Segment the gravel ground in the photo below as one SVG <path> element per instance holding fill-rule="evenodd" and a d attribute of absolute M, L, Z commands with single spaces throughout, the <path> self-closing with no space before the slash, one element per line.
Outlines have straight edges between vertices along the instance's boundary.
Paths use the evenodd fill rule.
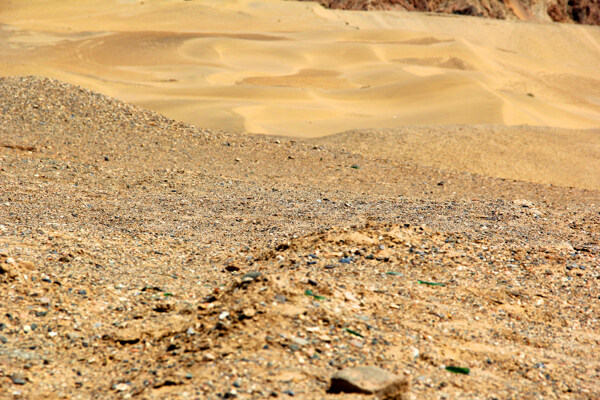
<path fill-rule="evenodd" d="M 264 398 L 268 396 L 308 398 L 352 398 L 357 395 L 326 393 L 331 375 L 343 367 L 377 365 L 407 379 L 410 388 L 397 398 L 598 398 L 600 370 L 598 323 L 600 296 L 600 192 L 551 186 L 439 170 L 392 160 L 367 157 L 344 150 L 343 143 L 335 146 L 280 138 L 243 136 L 200 129 L 68 84 L 41 78 L 0 78 L 0 269 L 0 304 L 6 305 L 0 319 L 0 397 L 49 398 Z M 448 373 L 446 366 L 469 367 L 469 375 Z"/>

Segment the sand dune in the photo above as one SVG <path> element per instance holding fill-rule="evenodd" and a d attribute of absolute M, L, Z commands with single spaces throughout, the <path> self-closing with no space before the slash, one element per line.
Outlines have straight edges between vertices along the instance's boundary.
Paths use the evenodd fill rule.
<path fill-rule="evenodd" d="M 311 137 L 360 128 L 392 128 L 417 124 L 522 124 L 571 128 L 591 128 L 600 126 L 600 29 L 593 27 L 483 20 L 474 18 L 394 12 L 348 12 L 324 9 L 315 4 L 264 0 L 258 1 L 112 1 L 85 0 L 74 7 L 61 1 L 3 1 L 0 56 L 3 75 L 37 74 L 55 77 L 106 93 L 200 126 L 243 132 Z"/>
<path fill-rule="evenodd" d="M 492 20 L 446 15 L 394 12 L 356 12 L 327 10 L 314 3 L 270 0 L 246 1 L 79 1 L 76 7 L 58 1 L 10 0 L 0 5 L 0 75 L 43 75 L 80 85 L 203 127 L 244 133 L 315 138 L 346 131 L 354 132 L 322 140 L 366 154 L 498 177 L 586 188 L 600 188 L 598 176 L 600 154 L 597 131 L 581 131 L 600 127 L 600 31 L 599 27 Z M 452 126 L 431 133 L 408 127 L 462 125 L 461 135 Z M 577 129 L 573 131 L 528 130 L 526 126 Z M 471 124 L 486 125 L 490 129 L 470 128 Z M 512 130 L 493 128 L 513 125 Z"/>

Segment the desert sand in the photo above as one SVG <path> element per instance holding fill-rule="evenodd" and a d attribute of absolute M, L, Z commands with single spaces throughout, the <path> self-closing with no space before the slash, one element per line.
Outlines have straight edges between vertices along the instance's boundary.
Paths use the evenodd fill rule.
<path fill-rule="evenodd" d="M 514 130 L 487 136 L 478 132 L 452 136 L 452 144 L 431 135 L 402 131 L 407 140 L 386 140 L 386 151 L 402 158 L 448 169 L 463 170 L 497 177 L 588 188 L 600 188 L 598 179 L 600 138 L 597 132 L 557 132 L 546 146 L 547 135 L 527 128 L 533 126 L 586 130 L 600 127 L 600 28 L 567 24 L 488 20 L 469 17 L 398 12 L 364 12 L 327 10 L 316 4 L 274 0 L 205 2 L 199 1 L 79 1 L 76 7 L 66 2 L 29 1 L 4 1 L 0 15 L 0 74 L 6 76 L 41 75 L 80 85 L 198 126 L 240 133 L 276 135 L 308 138 L 364 129 L 398 129 L 403 127 L 472 124 L 520 126 Z M 509 154 L 510 158 L 497 158 L 497 154 Z M 418 142 L 419 151 L 415 152 L 413 143 Z"/>
<path fill-rule="evenodd" d="M 565 24 L 541 24 L 398 12 L 353 12 L 324 9 L 317 4 L 270 0 L 250 1 L 77 1 L 77 6 L 59 1 L 4 1 L 0 14 L 2 40 L 0 49 L 2 74 L 43 75 L 84 86 L 198 126 L 229 131 L 303 137 L 312 137 L 365 128 L 396 128 L 408 125 L 466 124 L 534 125 L 576 129 L 600 126 L 600 28 Z"/>
<path fill-rule="evenodd" d="M 6 1 L 0 3 L 0 384 L 0 398 L 299 399 L 600 399 L 600 130 L 600 29 L 593 27 L 391 12 L 350 12 L 326 10 L 316 4 L 287 1 L 79 1 L 74 5 L 57 1 Z M 331 393 L 332 377 L 350 367 L 380 367 L 394 374 L 395 384 L 374 394 Z"/>

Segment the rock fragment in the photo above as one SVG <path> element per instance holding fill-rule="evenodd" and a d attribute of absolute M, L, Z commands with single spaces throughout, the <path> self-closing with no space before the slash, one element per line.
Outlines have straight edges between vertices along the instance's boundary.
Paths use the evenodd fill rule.
<path fill-rule="evenodd" d="M 23 374 L 19 373 L 12 373 L 14 374 L 10 375 L 10 378 L 13 384 L 18 385 L 25 385 L 26 383 L 26 379 Z"/>
<path fill-rule="evenodd" d="M 408 385 L 407 381 L 392 373 L 379 367 L 369 366 L 346 368 L 334 374 L 331 379 L 331 384 L 328 393 L 353 393 L 376 394 L 383 398 L 401 398 L 401 395 L 407 391 Z"/>

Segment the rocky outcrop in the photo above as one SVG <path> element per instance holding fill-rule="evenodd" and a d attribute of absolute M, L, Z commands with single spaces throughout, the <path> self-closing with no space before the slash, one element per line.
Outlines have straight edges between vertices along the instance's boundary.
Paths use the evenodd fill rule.
<path fill-rule="evenodd" d="M 550 21 L 596 25 L 600 25 L 600 0 L 302 0 L 306 1 L 317 1 L 325 7 L 336 9 L 361 10 L 398 10 L 445 13 L 476 16 L 499 19 L 514 19 L 534 21 Z"/>

